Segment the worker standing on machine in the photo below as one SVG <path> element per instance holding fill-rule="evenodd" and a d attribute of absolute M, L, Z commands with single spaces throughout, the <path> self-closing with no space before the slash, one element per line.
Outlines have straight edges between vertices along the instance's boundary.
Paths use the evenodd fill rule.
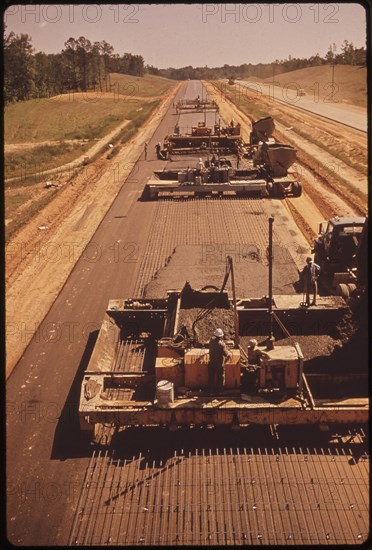
<path fill-rule="evenodd" d="M 302 272 L 303 277 L 304 281 L 304 291 L 306 294 L 306 298 L 305 305 L 308 306 L 312 305 L 316 305 L 316 300 L 318 289 L 317 280 L 320 273 L 320 266 L 314 263 L 311 257 L 307 257 L 305 266 Z M 311 292 L 313 295 L 313 299 L 310 304 L 310 296 Z"/>
<path fill-rule="evenodd" d="M 251 339 L 248 344 L 247 354 L 248 360 L 248 365 L 258 365 L 259 363 L 259 359 L 261 355 L 261 351 L 257 347 L 258 343 L 256 339 Z"/>
<path fill-rule="evenodd" d="M 203 162 L 202 158 L 199 158 L 199 160 L 196 166 L 197 171 L 197 175 L 201 177 L 202 178 L 201 181 L 204 182 L 206 171 L 205 163 Z"/>
<path fill-rule="evenodd" d="M 226 344 L 223 339 L 224 335 L 222 328 L 217 328 L 209 343 L 209 353 L 208 376 L 208 385 L 209 393 L 211 394 L 215 392 L 220 393 L 223 391 L 224 381 L 224 374 L 223 363 L 225 358 L 231 358 L 231 354 L 228 350 Z"/>

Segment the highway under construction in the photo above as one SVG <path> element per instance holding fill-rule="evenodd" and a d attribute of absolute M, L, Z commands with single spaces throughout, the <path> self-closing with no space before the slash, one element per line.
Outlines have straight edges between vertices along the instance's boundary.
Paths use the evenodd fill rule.
<path fill-rule="evenodd" d="M 365 316 L 363 295 L 349 301 L 322 288 L 316 307 L 305 308 L 300 273 L 312 249 L 294 220 L 286 201 L 297 201 L 300 194 L 293 171 L 273 175 L 259 159 L 254 167 L 251 149 L 218 152 L 201 141 L 198 151 L 180 154 L 169 148 L 163 159 L 159 153 L 174 134 L 192 135 L 192 128 L 233 128 L 237 122 L 225 120 L 199 81 L 182 82 L 149 143 L 147 160 L 141 157 L 91 240 L 101 252 L 93 262 L 81 257 L 43 323 L 61 327 L 61 337 L 51 345 L 35 335 L 8 381 L 8 476 L 12 483 L 8 495 L 8 536 L 15 545 L 67 545 L 78 546 L 358 544 L 369 537 L 369 478 L 367 352 L 365 333 L 353 327 Z M 241 361 L 230 365 L 231 385 L 222 394 L 209 396 L 200 361 L 192 358 L 204 350 L 218 323 L 224 323 L 225 336 Z M 225 301 L 196 334 L 195 313 L 199 320 L 217 297 Z M 159 174 L 170 171 L 172 194 L 158 197 Z M 251 365 L 246 349 L 255 338 L 261 353 L 260 363 Z M 160 381 L 173 384 L 165 402 L 161 403 Z M 272 184 L 284 177 L 291 183 L 272 195 Z M 218 181 L 206 180 L 215 154 Z M 249 178 L 260 185 L 259 194 L 248 192 Z M 242 197 L 230 190 L 229 185 L 246 186 Z M 282 347 L 296 359 L 274 355 Z M 189 329 L 176 346 L 183 325 Z M 187 307 L 182 301 L 189 291 L 191 297 Z M 145 196 L 150 187 L 157 196 Z M 22 389 L 22 403 L 16 401 Z"/>

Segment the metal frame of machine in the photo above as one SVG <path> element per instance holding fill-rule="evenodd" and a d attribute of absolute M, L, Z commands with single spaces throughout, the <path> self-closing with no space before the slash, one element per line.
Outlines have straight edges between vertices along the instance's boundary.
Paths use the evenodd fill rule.
<path fill-rule="evenodd" d="M 176 103 L 175 108 L 177 114 L 206 112 L 219 112 L 219 108 L 217 103 L 213 100 L 201 99 L 198 97 L 193 100 L 186 99 L 180 100 Z"/>
<path fill-rule="evenodd" d="M 196 425 L 299 424 L 366 423 L 368 419 L 368 399 L 360 398 L 353 403 L 349 400 L 318 406 L 311 392 L 308 380 L 303 372 L 303 357 L 299 346 L 276 346 L 272 349 L 265 347 L 260 348 L 262 359 L 254 376 L 256 381 L 255 390 L 248 394 L 240 389 L 240 380 L 247 368 L 251 373 L 252 365 L 238 366 L 242 350 L 230 342 L 234 357 L 231 363 L 225 366 L 227 385 L 222 395 L 207 395 L 205 386 L 208 348 L 194 348 L 190 342 L 176 339 L 180 329 L 177 320 L 182 304 L 184 293 L 171 291 L 164 300 L 111 300 L 82 384 L 79 412 L 82 428 L 91 429 L 100 424 L 115 426 L 153 425 L 186 426 Z M 273 296 L 273 302 L 282 307 L 274 307 L 276 315 L 284 320 L 294 315 L 297 319 L 312 316 L 314 324 L 327 309 L 328 315 L 339 316 L 345 311 L 345 304 L 341 297 L 328 297 L 323 309 L 309 311 L 299 307 L 290 307 L 290 303 L 295 304 L 294 296 Z M 249 301 L 237 300 L 239 317 L 242 325 L 247 324 L 247 319 L 256 319 L 267 314 L 267 303 L 262 299 Z M 159 405 L 156 394 L 156 382 L 166 379 L 175 385 L 176 398 L 165 406 Z M 149 348 L 146 343 L 150 334 L 157 342 L 155 372 L 143 368 Z M 126 355 L 123 371 L 116 370 L 122 347 L 134 342 L 134 351 Z M 217 294 L 204 291 L 193 291 L 194 299 L 203 305 Z M 275 371 L 280 374 L 279 378 L 284 386 L 284 399 L 278 399 L 280 387 L 275 386 Z M 141 362 L 137 359 L 142 349 Z M 115 398 L 115 392 L 123 396 Z"/>
<path fill-rule="evenodd" d="M 310 379 L 304 374 L 304 358 L 299 345 L 274 346 L 274 319 L 282 330 L 286 322 L 291 321 L 303 331 L 306 326 L 315 327 L 319 320 L 335 325 L 347 311 L 347 305 L 341 296 L 320 297 L 317 309 L 302 308 L 298 295 L 273 295 L 273 217 L 269 217 L 268 267 L 268 296 L 260 299 L 240 299 L 236 297 L 233 259 L 228 255 L 225 274 L 221 289 L 212 291 L 206 288 L 196 291 L 187 282 L 181 291 L 168 291 L 166 299 L 139 299 L 111 300 L 100 330 L 97 341 L 82 382 L 79 410 L 81 428 L 94 430 L 97 442 L 104 426 L 112 432 L 121 427 L 165 425 L 175 430 L 178 426 L 207 425 L 230 425 L 233 429 L 248 424 L 367 424 L 369 416 L 368 398 L 329 399 L 318 404 L 312 393 Z M 232 341 L 228 342 L 231 354 L 224 365 L 224 385 L 220 393 L 210 392 L 208 343 L 205 336 L 198 336 L 194 328 L 212 312 L 222 311 L 223 319 L 230 316 L 230 325 L 234 327 Z M 268 337 L 260 347 L 245 351 L 240 345 L 241 332 L 249 334 L 249 326 L 264 327 L 266 323 L 268 327 Z M 363 373 L 336 373 L 336 378 L 348 386 L 351 381 L 360 380 L 364 383 Z M 228 296 L 225 287 L 231 277 L 232 301 Z M 168 388 L 166 396 L 159 394 L 162 384 Z"/>
<path fill-rule="evenodd" d="M 296 158 L 296 149 L 289 145 L 276 142 L 271 137 L 275 127 L 274 121 L 270 116 L 252 123 L 252 130 L 249 144 L 244 143 L 241 134 L 241 129 L 239 124 L 224 128 L 217 124 L 212 129 L 201 123 L 188 134 L 176 133 L 168 135 L 164 141 L 163 150 L 158 152 L 164 160 L 176 155 L 208 154 L 208 158 L 205 163 L 205 169 L 164 170 L 155 172 L 155 176 L 146 183 L 143 194 L 144 200 L 155 200 L 159 198 L 187 198 L 209 196 L 245 196 L 258 195 L 262 197 L 280 198 L 285 197 L 299 197 L 302 193 L 302 185 L 288 171 Z M 252 160 L 252 167 L 243 169 L 233 169 L 229 155 Z"/>

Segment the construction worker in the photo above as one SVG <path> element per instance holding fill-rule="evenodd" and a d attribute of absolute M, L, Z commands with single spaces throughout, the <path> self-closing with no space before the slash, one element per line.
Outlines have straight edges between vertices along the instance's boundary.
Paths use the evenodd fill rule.
<path fill-rule="evenodd" d="M 259 361 L 259 358 L 261 354 L 259 349 L 257 347 L 258 343 L 256 339 L 251 339 L 248 343 L 247 355 L 248 357 L 248 365 L 257 365 Z"/>
<path fill-rule="evenodd" d="M 317 280 L 319 276 L 320 272 L 320 266 L 314 263 L 312 257 L 307 257 L 305 266 L 302 272 L 304 283 L 304 291 L 306 294 L 306 298 L 305 305 L 308 306 L 312 305 L 316 305 L 316 298 L 318 289 Z M 310 304 L 310 296 L 311 292 L 313 295 L 313 299 Z"/>
<path fill-rule="evenodd" d="M 209 346 L 208 382 L 209 393 L 215 393 L 213 392 L 221 393 L 224 385 L 224 371 L 223 367 L 224 359 L 231 358 L 231 354 L 228 350 L 223 338 L 224 334 L 222 328 L 215 329 L 214 336 L 210 339 Z"/>
<path fill-rule="evenodd" d="M 180 133 L 180 128 L 178 124 L 179 123 L 177 123 L 174 129 L 174 133 L 179 135 Z"/>
<path fill-rule="evenodd" d="M 155 147 L 156 149 L 157 158 L 159 159 L 163 159 L 163 156 L 161 154 L 161 144 L 162 143 L 158 142 Z"/>
<path fill-rule="evenodd" d="M 202 159 L 203 158 L 199 158 L 199 161 L 198 161 L 196 166 L 197 170 L 205 170 L 205 165 Z"/>
<path fill-rule="evenodd" d="M 145 142 L 144 147 L 144 154 L 145 160 L 147 160 L 147 156 L 148 144 L 149 143 Z"/>

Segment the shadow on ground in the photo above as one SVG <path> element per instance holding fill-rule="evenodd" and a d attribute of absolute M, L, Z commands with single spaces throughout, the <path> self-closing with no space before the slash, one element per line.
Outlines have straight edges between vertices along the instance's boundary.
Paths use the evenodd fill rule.
<path fill-rule="evenodd" d="M 81 386 L 84 374 L 90 359 L 99 332 L 98 330 L 90 333 L 87 343 L 64 406 L 62 410 L 56 427 L 51 455 L 51 459 L 58 460 L 65 460 L 71 458 L 90 456 L 92 452 L 92 448 L 90 443 L 91 437 L 90 432 L 88 433 L 80 429 L 78 412 Z"/>

